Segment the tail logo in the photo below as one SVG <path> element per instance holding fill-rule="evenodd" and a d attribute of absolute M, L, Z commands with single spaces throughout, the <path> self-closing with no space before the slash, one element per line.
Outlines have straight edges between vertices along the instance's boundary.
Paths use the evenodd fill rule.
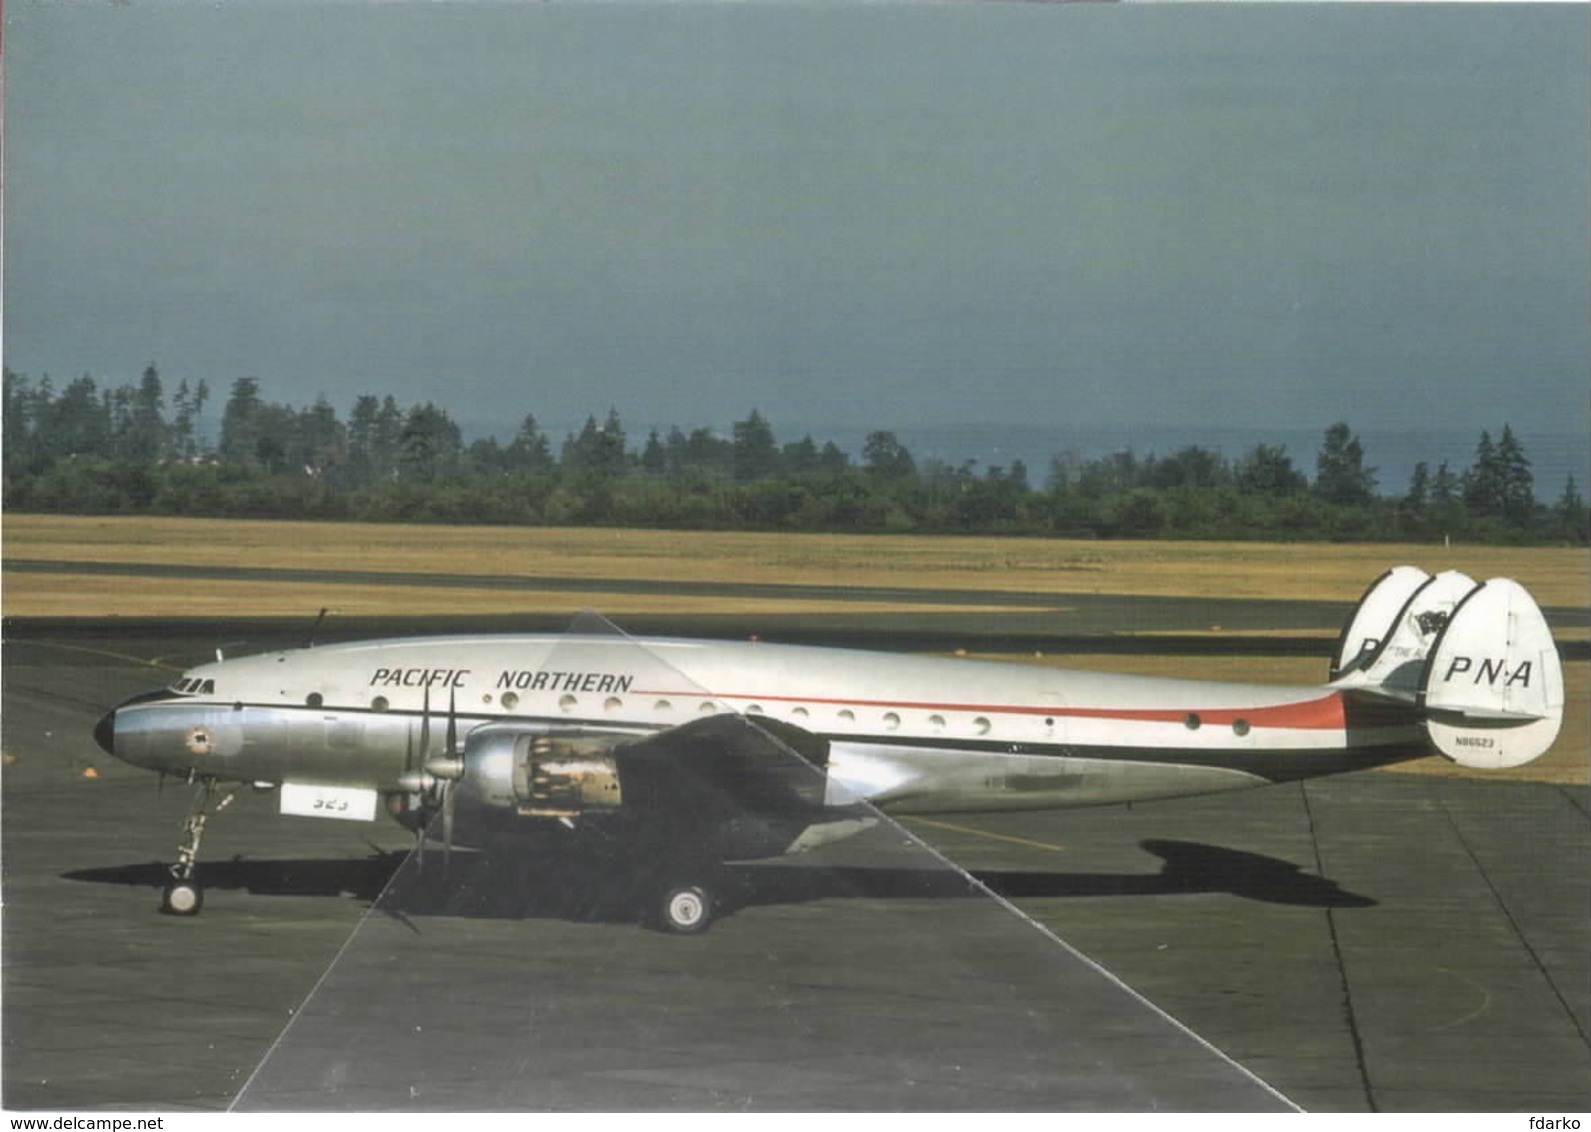
<path fill-rule="evenodd" d="M 1432 636 L 1444 628 L 1450 619 L 1450 612 L 1441 610 L 1429 610 L 1415 615 L 1415 621 L 1421 636 L 1426 637 Z"/>
<path fill-rule="evenodd" d="M 1472 683 L 1476 685 L 1485 684 L 1496 687 L 1500 680 L 1505 688 L 1516 684 L 1526 687 L 1530 686 L 1533 673 L 1533 662 L 1529 660 L 1522 661 L 1510 670 L 1506 658 L 1481 657 L 1478 666 L 1474 658 L 1463 655 L 1454 655 L 1443 678 L 1444 682 L 1451 682 L 1457 677 L 1474 673 Z"/>

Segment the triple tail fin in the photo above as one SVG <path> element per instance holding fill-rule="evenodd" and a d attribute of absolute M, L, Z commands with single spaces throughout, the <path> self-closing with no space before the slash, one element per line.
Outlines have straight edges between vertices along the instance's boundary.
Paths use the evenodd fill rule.
<path fill-rule="evenodd" d="M 1432 577 L 1412 567 L 1400 567 L 1383 575 L 1363 598 L 1340 639 L 1333 669 L 1333 686 L 1378 698 L 1391 699 L 1421 708 L 1428 737 L 1439 752 L 1463 766 L 1496 769 L 1521 765 L 1543 754 L 1557 737 L 1564 699 L 1561 663 L 1547 623 L 1530 594 L 1516 582 L 1498 578 L 1478 585 L 1462 573 L 1450 572 Z M 1403 600 L 1389 619 L 1385 614 L 1399 597 Z"/>

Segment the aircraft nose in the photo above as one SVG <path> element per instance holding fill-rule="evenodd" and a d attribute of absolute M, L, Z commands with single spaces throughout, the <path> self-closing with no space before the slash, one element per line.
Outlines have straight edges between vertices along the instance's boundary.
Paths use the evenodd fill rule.
<path fill-rule="evenodd" d="M 108 754 L 115 756 L 114 746 L 116 709 L 113 709 L 105 714 L 97 723 L 94 730 L 94 737 L 99 746 Z"/>

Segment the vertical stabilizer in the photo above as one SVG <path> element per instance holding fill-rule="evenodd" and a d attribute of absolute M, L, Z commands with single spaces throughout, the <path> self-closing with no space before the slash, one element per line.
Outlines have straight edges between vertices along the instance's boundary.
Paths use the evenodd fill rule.
<path fill-rule="evenodd" d="M 1549 749 L 1560 728 L 1564 697 L 1561 662 L 1549 628 L 1536 603 L 1522 586 L 1508 579 L 1493 579 L 1475 588 L 1455 610 L 1427 656 L 1421 681 L 1420 700 L 1427 713 L 1427 732 L 1441 753 L 1466 767 L 1503 768 L 1527 763 Z"/>
<path fill-rule="evenodd" d="M 1406 604 L 1431 577 L 1424 570 L 1410 566 L 1398 566 L 1384 573 L 1363 595 L 1340 635 L 1329 679 L 1336 680 L 1369 664 L 1380 650 Z"/>

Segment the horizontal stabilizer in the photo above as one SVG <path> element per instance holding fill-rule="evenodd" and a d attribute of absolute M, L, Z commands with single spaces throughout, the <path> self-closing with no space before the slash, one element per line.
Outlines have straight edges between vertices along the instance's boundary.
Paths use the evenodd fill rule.
<path fill-rule="evenodd" d="M 1564 701 L 1562 665 L 1549 628 L 1534 600 L 1522 586 L 1508 579 L 1494 579 L 1474 588 L 1455 610 L 1428 653 L 1420 685 L 1420 701 L 1427 714 L 1426 728 L 1437 749 L 1460 765 L 1493 769 L 1522 765 L 1548 750 L 1559 731 Z"/>

